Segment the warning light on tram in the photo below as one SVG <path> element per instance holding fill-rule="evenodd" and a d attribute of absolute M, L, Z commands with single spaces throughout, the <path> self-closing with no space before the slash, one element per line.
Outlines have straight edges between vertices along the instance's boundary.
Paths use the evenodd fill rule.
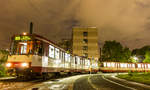
<path fill-rule="evenodd" d="M 7 67 L 11 67 L 13 65 L 11 63 L 7 63 L 6 66 Z"/>
<path fill-rule="evenodd" d="M 22 63 L 21 66 L 24 67 L 28 67 L 28 63 Z"/>
<path fill-rule="evenodd" d="M 27 33 L 25 32 L 23 32 L 23 35 L 27 35 Z"/>

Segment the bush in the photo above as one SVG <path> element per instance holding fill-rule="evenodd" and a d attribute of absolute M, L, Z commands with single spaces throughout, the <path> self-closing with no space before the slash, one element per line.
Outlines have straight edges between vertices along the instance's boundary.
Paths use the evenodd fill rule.
<path fill-rule="evenodd" d="M 0 77 L 6 76 L 6 70 L 4 66 L 0 65 Z"/>

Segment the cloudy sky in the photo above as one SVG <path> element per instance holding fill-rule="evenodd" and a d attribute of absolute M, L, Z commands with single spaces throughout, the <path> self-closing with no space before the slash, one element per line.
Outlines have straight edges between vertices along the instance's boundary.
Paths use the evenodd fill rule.
<path fill-rule="evenodd" d="M 28 32 L 29 28 L 29 23 L 32 21 L 34 24 L 34 32 L 38 34 L 42 35 L 55 42 L 57 42 L 63 38 L 71 38 L 71 28 L 74 26 L 95 26 L 98 28 L 99 32 L 99 41 L 100 45 L 103 45 L 104 41 L 109 40 L 115 40 L 121 42 L 123 45 L 128 47 L 132 49 L 135 48 L 139 48 L 145 45 L 150 45 L 150 10 L 150 1 L 148 0 L 0 0 L 0 48 L 6 48 L 10 45 L 8 44 L 10 41 L 10 37 L 15 34 L 24 32 Z"/>

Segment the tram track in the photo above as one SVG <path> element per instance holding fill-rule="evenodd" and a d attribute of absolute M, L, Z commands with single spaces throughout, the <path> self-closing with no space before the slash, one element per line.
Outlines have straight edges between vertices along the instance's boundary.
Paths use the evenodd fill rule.
<path fill-rule="evenodd" d="M 50 81 L 56 81 L 58 79 L 67 77 L 71 76 L 75 76 L 73 75 L 61 75 L 58 77 L 53 77 L 46 80 L 44 80 L 41 78 L 33 79 L 29 80 L 25 80 L 16 78 L 4 79 L 0 79 L 0 86 L 1 90 L 28 90 L 28 88 L 33 87 L 31 86 L 37 85 L 43 82 Z"/>
<path fill-rule="evenodd" d="M 44 80 L 40 79 L 24 80 L 18 79 L 16 78 L 12 78 L 14 79 L 6 79 L 0 80 L 0 88 L 3 90 L 20 90 L 24 89 L 25 90 L 24 87 L 28 87 L 34 85 L 38 83 L 44 82 Z"/>

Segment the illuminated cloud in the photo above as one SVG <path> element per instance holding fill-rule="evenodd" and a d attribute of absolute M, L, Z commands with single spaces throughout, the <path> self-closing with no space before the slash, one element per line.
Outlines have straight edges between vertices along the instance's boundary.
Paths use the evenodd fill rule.
<path fill-rule="evenodd" d="M 149 24 L 150 24 L 149 20 L 150 14 L 149 9 L 150 11 L 150 1 L 146 0 L 85 0 L 87 1 L 82 0 L 81 5 L 80 12 L 78 15 L 78 16 L 81 21 L 83 25 L 87 25 L 92 26 L 90 25 L 95 25 L 98 27 L 99 31 L 99 37 L 100 43 L 102 40 L 102 42 L 106 40 L 115 40 L 119 41 L 126 46 L 133 48 L 141 47 L 148 44 L 150 45 L 149 38 L 150 28 Z"/>
<path fill-rule="evenodd" d="M 131 48 L 135 48 L 144 46 L 145 45 L 150 45 L 149 39 L 150 27 L 150 1 L 148 0 L 0 0 L 0 35 L 0 42 L 1 42 L 0 46 L 1 48 L 5 47 L 5 48 L 9 46 L 8 43 L 11 35 L 12 35 L 26 31 L 26 33 L 29 29 L 29 25 L 30 21 L 34 21 L 34 32 L 35 32 L 44 36 L 51 40 L 56 41 L 60 40 L 63 38 L 71 38 L 71 30 L 72 26 L 80 25 L 81 26 L 94 26 L 98 27 L 99 31 L 99 41 L 102 45 L 103 44 L 105 40 L 116 40 L 120 42 L 125 46 L 127 46 Z"/>

